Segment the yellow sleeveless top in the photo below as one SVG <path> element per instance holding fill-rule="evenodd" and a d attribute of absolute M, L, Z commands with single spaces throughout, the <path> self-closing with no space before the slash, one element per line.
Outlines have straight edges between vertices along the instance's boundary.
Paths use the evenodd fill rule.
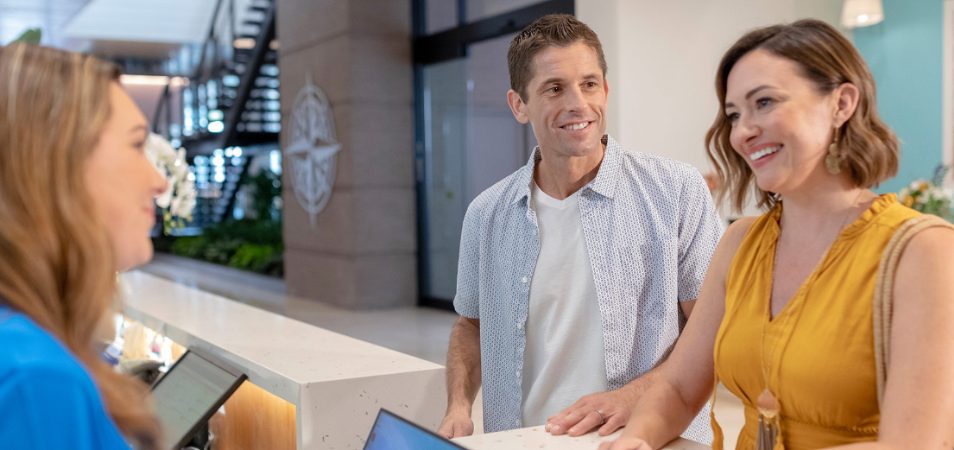
<path fill-rule="evenodd" d="M 759 419 L 754 403 L 767 384 L 763 372 L 763 354 L 768 368 L 768 386 L 781 403 L 781 440 L 786 450 L 811 449 L 877 439 L 880 416 L 876 388 L 876 374 L 873 344 L 872 305 L 876 274 L 882 252 L 894 232 L 903 222 L 919 213 L 900 204 L 894 194 L 885 194 L 876 199 L 868 210 L 842 231 L 822 260 L 776 317 L 770 320 L 770 303 L 775 250 L 780 230 L 781 205 L 757 219 L 746 234 L 731 263 L 726 280 L 725 315 L 716 337 L 714 352 L 715 369 L 718 379 L 745 404 L 745 424 L 738 438 L 737 449 L 754 449 Z"/>

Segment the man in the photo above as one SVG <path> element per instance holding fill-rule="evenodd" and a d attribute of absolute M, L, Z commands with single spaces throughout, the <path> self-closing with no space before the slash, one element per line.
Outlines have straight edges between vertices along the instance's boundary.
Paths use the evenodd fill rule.
<path fill-rule="evenodd" d="M 453 327 L 448 355 L 448 408 L 439 431 L 449 438 L 473 433 L 471 410 L 476 393 L 483 380 L 484 428 L 488 432 L 545 424 L 550 433 L 580 435 L 599 427 L 600 434 L 610 434 L 627 422 L 634 400 L 652 379 L 644 375 L 668 354 L 690 312 L 722 229 L 703 178 L 690 166 L 667 159 L 623 150 L 617 142 L 604 134 L 608 88 L 605 59 L 596 33 L 570 15 L 550 15 L 533 22 L 512 41 L 508 54 L 511 87 L 506 96 L 517 122 L 530 123 L 539 144 L 528 164 L 479 195 L 468 208 L 463 224 L 455 308 L 461 316 Z M 704 442 L 712 440 L 705 409 L 685 433 L 688 438 Z"/>

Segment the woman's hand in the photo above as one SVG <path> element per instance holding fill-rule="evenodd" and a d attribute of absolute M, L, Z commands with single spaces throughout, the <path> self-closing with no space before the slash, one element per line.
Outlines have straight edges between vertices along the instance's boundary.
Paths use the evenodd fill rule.
<path fill-rule="evenodd" d="M 628 385 L 616 390 L 591 394 L 583 397 L 569 407 L 555 415 L 548 418 L 545 428 L 548 432 L 554 435 L 567 434 L 574 437 L 583 435 L 597 429 L 600 436 L 605 436 L 611 434 L 625 425 L 629 419 L 638 394 L 633 393 L 640 390 L 639 384 L 643 383 L 641 378 L 631 382 L 632 386 Z"/>

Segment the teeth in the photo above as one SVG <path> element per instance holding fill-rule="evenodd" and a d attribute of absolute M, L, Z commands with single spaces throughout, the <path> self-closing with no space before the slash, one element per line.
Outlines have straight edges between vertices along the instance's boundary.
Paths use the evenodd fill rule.
<path fill-rule="evenodd" d="M 589 122 L 583 122 L 575 124 L 567 125 L 566 124 L 565 128 L 571 130 L 581 130 L 585 128 L 589 125 Z"/>
<path fill-rule="evenodd" d="M 750 156 L 750 160 L 754 162 L 764 157 L 777 152 L 780 148 L 780 146 L 773 147 L 769 147 L 753 153 Z"/>

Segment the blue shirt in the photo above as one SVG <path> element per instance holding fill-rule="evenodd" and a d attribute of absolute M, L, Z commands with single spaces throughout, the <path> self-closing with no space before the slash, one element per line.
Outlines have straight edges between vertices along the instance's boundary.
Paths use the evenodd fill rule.
<path fill-rule="evenodd" d="M 130 448 L 106 411 L 96 387 L 90 375 L 64 345 L 26 316 L 0 304 L 0 429 L 0 447 L 15 449 L 42 449 L 105 450 Z"/>
<path fill-rule="evenodd" d="M 679 302 L 697 298 L 711 256 L 723 231 L 706 184 L 697 170 L 686 164 L 653 155 L 625 151 L 610 136 L 597 176 L 578 193 L 584 239 L 592 270 L 603 329 L 579 332 L 602 332 L 608 388 L 617 389 L 653 368 L 672 348 L 684 324 Z M 463 316 L 480 319 L 480 342 L 485 432 L 493 432 L 521 427 L 522 381 L 530 282 L 540 249 L 536 217 L 529 201 L 534 166 L 540 157 L 538 148 L 525 166 L 480 194 L 467 209 L 462 230 L 455 309 Z M 701 442 L 712 441 L 706 407 L 683 436 Z"/>

